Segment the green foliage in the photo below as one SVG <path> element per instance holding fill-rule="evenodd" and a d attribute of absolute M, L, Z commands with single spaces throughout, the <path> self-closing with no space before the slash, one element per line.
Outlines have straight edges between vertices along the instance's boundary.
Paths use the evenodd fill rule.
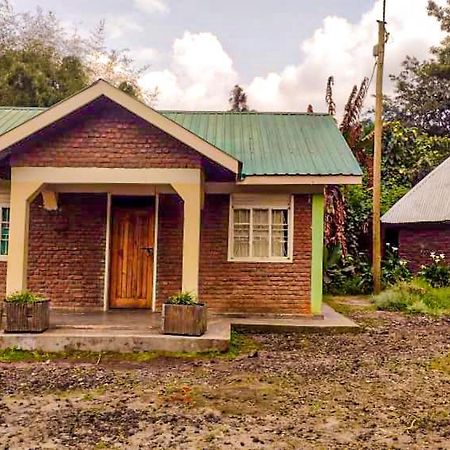
<path fill-rule="evenodd" d="M 6 297 L 5 301 L 9 303 L 22 304 L 30 304 L 43 302 L 48 300 L 38 295 L 34 294 L 29 291 L 23 291 L 21 292 L 16 292 L 11 294 Z"/>
<path fill-rule="evenodd" d="M 450 7 L 450 1 L 447 0 L 447 6 L 442 6 L 433 1 L 429 2 L 428 9 L 429 15 L 433 16 L 440 22 L 441 28 L 446 34 L 440 46 L 432 48 L 432 59 L 422 62 L 413 57 L 407 57 L 403 64 L 403 69 L 399 75 L 391 77 L 395 84 L 395 94 L 386 104 L 386 117 L 390 120 L 400 120 L 407 125 L 415 127 L 432 134 L 439 135 L 448 135 L 450 131 Z"/>
<path fill-rule="evenodd" d="M 166 303 L 168 304 L 177 305 L 195 305 L 199 304 L 198 300 L 194 294 L 189 292 L 181 292 L 169 298 Z"/>
<path fill-rule="evenodd" d="M 432 286 L 436 288 L 442 287 L 446 287 L 450 286 L 450 267 L 445 260 L 445 255 L 441 254 L 437 255 L 433 251 L 430 256 L 432 262 L 427 266 L 422 266 L 418 274 L 421 277 L 425 280 Z"/>
<path fill-rule="evenodd" d="M 407 261 L 400 259 L 398 253 L 398 249 L 387 244 L 384 258 L 382 262 L 382 280 L 384 286 L 390 286 L 402 281 L 408 281 L 412 279 L 412 274 L 407 265 Z"/>
<path fill-rule="evenodd" d="M 235 85 L 231 91 L 229 97 L 230 111 L 235 112 L 246 112 L 250 110 L 247 103 L 247 95 L 244 90 L 240 85 Z"/>
<path fill-rule="evenodd" d="M 331 254 L 332 256 L 326 259 L 324 274 L 324 290 L 326 294 L 339 295 L 361 295 L 371 293 L 372 277 L 370 264 L 363 254 L 357 255 L 360 257 L 355 257 L 351 255 L 341 258 L 340 251 L 335 249 Z"/>
<path fill-rule="evenodd" d="M 47 107 L 77 92 L 101 77 L 125 92 L 151 104 L 156 99 L 157 91 L 143 91 L 138 84 L 138 79 L 148 67 L 136 68 L 127 50 L 109 50 L 105 44 L 105 25 L 103 21 L 86 37 L 81 37 L 76 30 L 69 32 L 55 15 L 38 8 L 33 12 L 17 13 L 9 0 L 0 0 L 0 105 L 13 106 L 34 106 Z"/>
<path fill-rule="evenodd" d="M 379 310 L 394 311 L 435 315 L 446 315 L 450 314 L 450 288 L 435 288 L 430 285 L 423 279 L 415 279 L 408 282 L 401 282 L 383 292 L 374 298 L 375 304 Z"/>
<path fill-rule="evenodd" d="M 324 255 L 324 290 L 326 294 L 337 295 L 364 295 L 372 292 L 372 278 L 371 265 L 365 253 L 360 253 L 356 257 L 349 255 L 342 257 L 339 247 L 331 250 L 325 250 Z M 390 286 L 402 281 L 406 281 L 411 279 L 412 275 L 407 266 L 407 261 L 399 259 L 397 248 L 387 246 L 385 257 L 382 262 L 382 282 L 384 286 Z"/>
<path fill-rule="evenodd" d="M 64 99 L 88 85 L 89 81 L 87 71 L 79 59 L 73 56 L 68 56 L 61 59 L 54 49 L 37 47 L 32 49 L 12 50 L 0 52 L 0 104 L 11 106 L 25 106 L 48 107 Z"/>

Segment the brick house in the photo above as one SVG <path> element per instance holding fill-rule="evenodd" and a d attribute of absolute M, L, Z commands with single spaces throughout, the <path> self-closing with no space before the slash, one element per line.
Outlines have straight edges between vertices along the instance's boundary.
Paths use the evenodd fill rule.
<path fill-rule="evenodd" d="M 422 265 L 431 263 L 430 252 L 442 253 L 450 258 L 450 157 L 440 165 L 421 181 L 393 206 L 382 218 L 386 238 L 398 246 L 400 257 L 408 262 L 411 270 L 418 271 Z"/>
<path fill-rule="evenodd" d="M 361 170 L 331 117 L 323 114 L 202 112 L 158 112 L 100 80 L 88 88 L 48 109 L 0 107 L 1 208 L 0 291 L 9 293 L 26 289 L 49 296 L 53 307 L 86 309 L 145 308 L 158 311 L 166 298 L 181 290 L 194 292 L 215 312 L 230 313 L 320 314 L 322 298 L 322 262 L 324 186 L 328 184 L 352 184 L 361 182 Z"/>

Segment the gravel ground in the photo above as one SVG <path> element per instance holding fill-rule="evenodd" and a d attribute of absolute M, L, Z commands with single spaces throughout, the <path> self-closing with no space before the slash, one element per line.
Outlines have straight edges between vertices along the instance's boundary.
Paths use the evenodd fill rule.
<path fill-rule="evenodd" d="M 111 449 L 116 448 L 139 449 L 353 449 L 450 449 L 450 320 L 371 311 L 363 301 L 345 301 L 344 310 L 364 328 L 359 334 L 260 335 L 251 337 L 260 348 L 231 360 L 223 357 L 188 359 L 160 357 L 147 362 L 102 359 L 99 363 L 68 360 L 0 363 L 0 449 Z"/>

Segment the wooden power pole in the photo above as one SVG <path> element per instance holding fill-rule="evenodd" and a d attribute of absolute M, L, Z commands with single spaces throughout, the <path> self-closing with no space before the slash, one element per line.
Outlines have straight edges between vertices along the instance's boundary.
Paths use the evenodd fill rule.
<path fill-rule="evenodd" d="M 377 59 L 376 92 L 375 119 L 374 149 L 373 172 L 373 273 L 373 282 L 374 294 L 379 294 L 381 290 L 381 223 L 380 219 L 381 181 L 382 136 L 383 132 L 383 76 L 386 36 L 385 19 L 383 10 L 383 20 L 378 22 L 378 44 L 375 48 L 375 55 Z"/>

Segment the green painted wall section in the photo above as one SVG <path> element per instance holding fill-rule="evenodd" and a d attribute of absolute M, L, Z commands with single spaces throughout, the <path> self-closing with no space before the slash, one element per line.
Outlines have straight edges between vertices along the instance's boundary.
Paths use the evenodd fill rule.
<path fill-rule="evenodd" d="M 323 251 L 324 229 L 324 194 L 313 194 L 312 199 L 312 247 L 311 270 L 311 310 L 313 315 L 317 315 L 322 313 L 323 281 Z"/>

